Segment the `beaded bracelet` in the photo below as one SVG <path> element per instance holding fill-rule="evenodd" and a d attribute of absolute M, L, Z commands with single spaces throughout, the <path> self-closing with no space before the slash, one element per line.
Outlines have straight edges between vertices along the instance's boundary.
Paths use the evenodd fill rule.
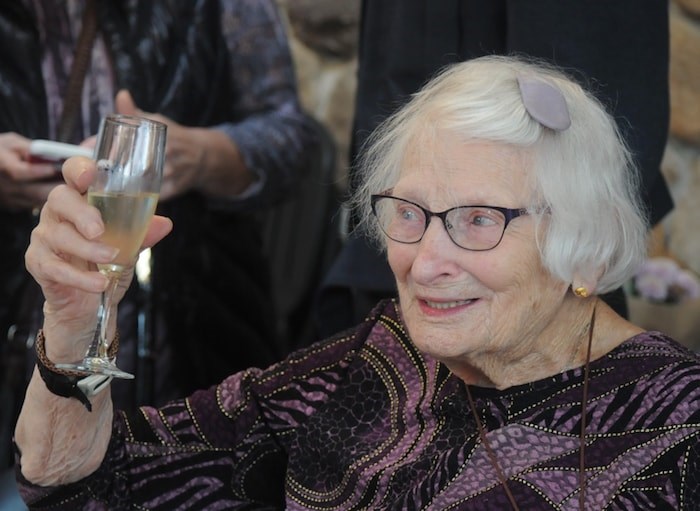
<path fill-rule="evenodd" d="M 49 391 L 58 396 L 77 399 L 85 406 L 88 411 L 92 411 L 92 407 L 88 398 L 78 385 L 81 380 L 89 376 L 82 372 L 62 369 L 56 367 L 54 363 L 48 359 L 45 350 L 45 338 L 43 330 L 39 330 L 36 337 L 35 348 L 37 359 L 37 366 L 41 377 Z M 114 339 L 111 343 L 108 349 L 108 357 L 114 358 L 118 350 L 119 340 L 117 332 Z"/>

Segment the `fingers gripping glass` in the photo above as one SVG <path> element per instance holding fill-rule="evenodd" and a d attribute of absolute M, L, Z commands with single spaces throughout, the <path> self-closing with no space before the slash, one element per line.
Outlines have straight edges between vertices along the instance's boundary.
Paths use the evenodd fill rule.
<path fill-rule="evenodd" d="M 101 298 L 94 338 L 83 360 L 73 364 L 56 364 L 60 368 L 80 371 L 89 374 L 104 374 L 121 378 L 134 378 L 132 374 L 120 370 L 108 355 L 108 348 L 111 340 L 106 337 L 112 309 L 112 300 L 124 269 L 133 265 L 144 239 L 150 221 L 155 211 L 161 184 L 165 154 L 166 126 L 158 122 L 142 118 L 119 115 L 110 115 L 103 120 L 98 136 L 95 157 L 97 164 L 97 175 L 88 192 L 88 202 L 100 211 L 105 229 L 100 241 L 120 249 L 113 263 L 98 265 L 98 269 L 109 279 L 109 283 Z"/>
<path fill-rule="evenodd" d="M 483 205 L 467 206 L 459 206 L 440 212 L 433 212 L 413 202 L 388 195 L 378 194 L 371 197 L 372 208 L 381 229 L 390 239 L 402 243 L 410 244 L 417 243 L 423 238 L 432 217 L 439 217 L 451 239 L 459 247 L 474 251 L 483 251 L 492 249 L 500 243 L 507 226 L 513 219 L 529 213 L 525 208 L 515 209 Z"/>

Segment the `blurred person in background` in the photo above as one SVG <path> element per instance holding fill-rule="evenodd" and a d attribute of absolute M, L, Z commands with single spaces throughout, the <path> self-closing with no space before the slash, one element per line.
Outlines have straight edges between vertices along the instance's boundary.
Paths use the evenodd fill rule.
<path fill-rule="evenodd" d="M 153 311 L 150 359 L 154 375 L 149 400 L 153 405 L 215 383 L 230 373 L 248 366 L 267 366 L 285 354 L 274 338 L 267 265 L 262 250 L 258 211 L 289 196 L 314 144 L 309 120 L 300 107 L 285 29 L 273 0 L 243 0 L 165 1 L 23 0 L 3 3 L 0 9 L 0 272 L 0 339 L 3 385 L 3 464 L 8 463 L 12 424 L 25 384 L 25 359 L 41 321 L 40 291 L 24 269 L 24 254 L 40 208 L 61 178 L 53 165 L 30 162 L 29 147 L 32 139 L 48 139 L 79 144 L 96 133 L 101 117 L 110 112 L 151 116 L 168 124 L 166 167 L 158 211 L 178 223 L 173 235 L 153 250 L 147 303 L 137 285 L 132 285 L 120 314 L 121 348 L 118 364 L 135 373 L 137 316 L 146 306 Z M 115 401 L 125 409 L 136 407 L 135 389 L 147 383 L 148 375 L 138 373 L 135 382 L 114 382 Z M 69 123 L 64 123 L 68 92 L 80 51 L 86 52 L 86 68 Z"/>

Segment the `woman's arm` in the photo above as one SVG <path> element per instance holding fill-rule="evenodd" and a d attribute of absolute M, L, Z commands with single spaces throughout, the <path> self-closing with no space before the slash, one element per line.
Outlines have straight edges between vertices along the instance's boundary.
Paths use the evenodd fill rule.
<path fill-rule="evenodd" d="M 109 390 L 104 391 L 91 399 L 92 412 L 88 412 L 78 400 L 57 396 L 48 391 L 36 368 L 26 392 L 24 404 L 16 426 L 15 438 L 20 454 L 20 463 L 23 476 L 28 480 L 38 485 L 47 486 L 66 484 L 80 480 L 96 470 L 102 461 L 111 435 L 112 419 L 112 406 Z"/>
<path fill-rule="evenodd" d="M 233 92 L 232 96 L 234 119 L 213 129 L 232 141 L 243 164 L 253 176 L 251 185 L 232 206 L 239 207 L 244 203 L 271 203 L 284 197 L 303 171 L 315 146 L 314 132 L 308 117 L 302 110 L 298 97 L 295 72 L 285 28 L 274 0 L 221 0 L 222 18 L 222 30 L 229 54 L 229 71 Z M 204 179 L 202 183 L 214 183 L 208 188 L 215 196 L 216 179 Z"/>
<path fill-rule="evenodd" d="M 81 359 L 92 337 L 100 294 L 107 284 L 107 279 L 96 270 L 95 263 L 109 263 L 116 255 L 116 249 L 97 241 L 104 229 L 99 210 L 88 205 L 84 195 L 95 176 L 95 163 L 87 158 L 71 158 L 64 167 L 65 184 L 57 186 L 50 194 L 41 212 L 39 223 L 33 232 L 25 257 L 27 269 L 40 285 L 45 298 L 43 331 L 47 358 L 53 363 L 72 362 Z M 112 407 L 108 389 L 92 399 L 92 412 L 88 411 L 79 400 L 57 396 L 50 392 L 35 369 L 29 385 L 16 428 L 15 437 L 24 476 L 32 482 L 43 485 L 61 484 L 81 479 L 96 469 L 101 462 L 111 435 Z M 143 245 L 150 246 L 166 235 L 173 225 L 167 218 L 155 217 Z M 115 303 L 121 298 L 131 279 L 132 271 L 126 271 L 121 280 Z M 111 337 L 115 332 L 115 324 L 108 325 Z"/>

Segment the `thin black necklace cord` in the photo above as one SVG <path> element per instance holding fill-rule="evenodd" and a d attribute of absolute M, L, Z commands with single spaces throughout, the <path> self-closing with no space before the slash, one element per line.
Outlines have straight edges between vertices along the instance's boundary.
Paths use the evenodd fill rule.
<path fill-rule="evenodd" d="M 473 398 L 469 389 L 469 385 L 465 385 L 466 390 L 471 409 L 474 416 L 481 441 L 485 448 L 489 457 L 491 463 L 497 474 L 500 484 L 501 484 L 514 511 L 520 511 L 518 506 L 510 489 L 504 474 L 490 443 L 486 437 L 486 432 L 477 413 Z"/>
<path fill-rule="evenodd" d="M 585 436 L 586 428 L 586 421 L 588 398 L 588 393 L 590 370 L 590 364 L 592 348 L 593 332 L 595 324 L 597 303 L 597 298 L 593 308 L 589 329 L 589 336 L 587 349 L 586 362 L 584 368 L 583 395 L 582 398 L 581 423 L 580 437 L 579 460 L 579 484 L 580 488 L 579 501 L 579 507 L 580 511 L 585 511 L 585 494 L 586 486 L 585 463 L 585 446 L 586 440 Z"/>
<path fill-rule="evenodd" d="M 593 331 L 595 324 L 597 301 L 594 303 L 592 315 L 588 331 L 588 342 L 586 358 L 584 369 L 584 374 L 579 445 L 579 511 L 585 511 L 585 493 L 586 487 L 585 464 L 585 440 L 586 420 L 588 397 L 588 388 L 590 372 L 590 362 L 592 350 Z M 470 390 L 469 385 L 465 385 L 468 399 L 472 413 L 475 419 L 480 439 L 486 450 L 491 463 L 514 511 L 521 511 L 516 502 L 507 482 L 507 479 L 489 442 L 486 436 L 486 431 L 480 419 Z"/>

